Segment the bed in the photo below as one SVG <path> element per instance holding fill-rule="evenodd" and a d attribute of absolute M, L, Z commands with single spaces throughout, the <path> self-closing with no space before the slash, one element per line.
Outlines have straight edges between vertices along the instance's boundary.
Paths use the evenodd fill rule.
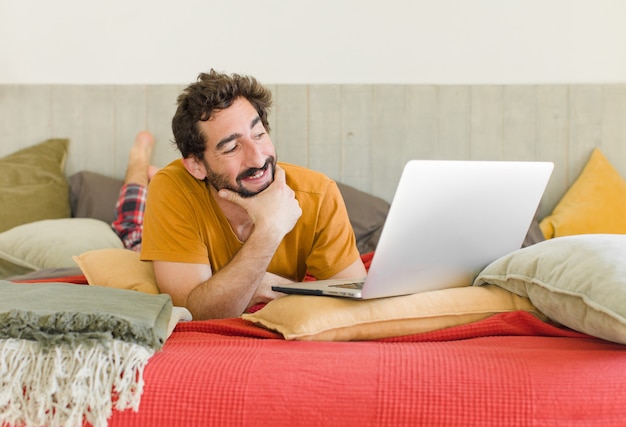
<path fill-rule="evenodd" d="M 599 150 L 594 150 L 582 172 L 549 216 L 534 219 L 523 248 L 492 262 L 467 287 L 365 302 L 293 295 L 256 308 L 238 318 L 206 321 L 186 320 L 184 313 L 169 317 L 168 330 L 134 376 L 140 376 L 137 404 L 116 409 L 114 405 L 103 416 L 74 420 L 75 424 L 122 426 L 297 425 L 423 425 L 506 426 L 551 425 L 626 426 L 626 308 L 626 248 L 623 207 L 626 202 L 626 184 Z M 107 226 L 121 181 L 84 170 L 66 178 L 62 169 L 68 146 L 66 139 L 48 140 L 0 159 L 3 199 L 0 240 L 0 278 L 22 290 L 32 286 L 71 286 L 85 292 L 95 289 L 160 300 L 150 268 L 120 246 Z M 388 208 L 386 201 L 341 184 L 364 263 L 368 266 Z M 0 392 L 0 409 L 5 425 L 33 425 L 10 406 L 16 402 Z M 115 389 L 106 399 L 120 400 Z"/>

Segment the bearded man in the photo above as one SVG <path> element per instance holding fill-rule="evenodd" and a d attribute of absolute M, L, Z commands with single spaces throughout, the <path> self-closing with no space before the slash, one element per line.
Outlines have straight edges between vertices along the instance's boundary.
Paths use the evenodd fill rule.
<path fill-rule="evenodd" d="M 235 317 L 254 305 L 267 302 L 282 295 L 271 290 L 271 286 L 292 281 L 302 281 L 307 273 L 318 279 L 362 277 L 366 274 L 342 197 L 335 182 L 323 174 L 298 166 L 277 161 L 276 151 L 269 135 L 268 110 L 271 105 L 271 93 L 251 76 L 229 75 L 212 71 L 200 74 L 197 81 L 188 86 L 178 98 L 177 109 L 172 121 L 174 141 L 182 156 L 157 172 L 150 182 L 144 217 L 141 260 L 152 261 L 159 290 L 171 296 L 174 304 L 188 308 L 195 319 Z"/>

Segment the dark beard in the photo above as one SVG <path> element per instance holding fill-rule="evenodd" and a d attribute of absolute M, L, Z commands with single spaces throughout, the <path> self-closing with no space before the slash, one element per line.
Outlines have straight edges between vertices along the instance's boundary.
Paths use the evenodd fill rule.
<path fill-rule="evenodd" d="M 244 198 L 252 197 L 264 190 L 273 182 L 276 165 L 276 158 L 270 155 L 262 168 L 254 168 L 246 170 L 237 176 L 235 180 L 236 186 L 231 185 L 227 177 L 215 173 L 209 168 L 208 163 L 204 160 L 204 165 L 207 172 L 206 182 L 218 191 L 222 189 L 226 189 L 235 192 Z M 255 175 L 261 170 L 265 170 L 271 166 L 271 170 L 272 180 L 264 187 L 257 191 L 251 191 L 245 188 L 242 183 L 243 179 Z"/>

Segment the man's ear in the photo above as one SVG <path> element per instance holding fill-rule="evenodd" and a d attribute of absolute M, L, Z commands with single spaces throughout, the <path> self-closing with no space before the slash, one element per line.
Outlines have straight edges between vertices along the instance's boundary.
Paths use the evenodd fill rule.
<path fill-rule="evenodd" d="M 190 157 L 181 159 L 183 163 L 188 172 L 195 178 L 199 180 L 204 180 L 207 176 L 207 172 L 205 167 L 203 163 L 195 157 L 194 156 Z"/>

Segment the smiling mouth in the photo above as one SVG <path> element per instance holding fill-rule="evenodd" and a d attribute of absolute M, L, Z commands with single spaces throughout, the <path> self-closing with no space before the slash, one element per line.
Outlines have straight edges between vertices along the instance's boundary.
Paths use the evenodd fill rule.
<path fill-rule="evenodd" d="M 242 173 L 237 179 L 238 182 L 245 181 L 253 181 L 258 180 L 264 177 L 269 168 L 273 163 L 269 158 L 265 163 L 262 168 L 249 169 Z"/>
<path fill-rule="evenodd" d="M 273 180 L 273 176 L 269 179 L 267 178 L 268 174 L 271 175 L 271 168 L 274 163 L 271 159 L 269 159 L 262 168 L 249 169 L 238 176 L 237 182 L 239 188 L 237 192 L 243 197 L 252 197 L 266 189 L 270 185 Z"/>
<path fill-rule="evenodd" d="M 261 178 L 265 175 L 265 173 L 267 170 L 267 164 L 264 168 L 260 169 L 256 169 L 256 173 L 254 170 L 249 171 L 243 179 L 246 180 L 255 180 Z"/>

